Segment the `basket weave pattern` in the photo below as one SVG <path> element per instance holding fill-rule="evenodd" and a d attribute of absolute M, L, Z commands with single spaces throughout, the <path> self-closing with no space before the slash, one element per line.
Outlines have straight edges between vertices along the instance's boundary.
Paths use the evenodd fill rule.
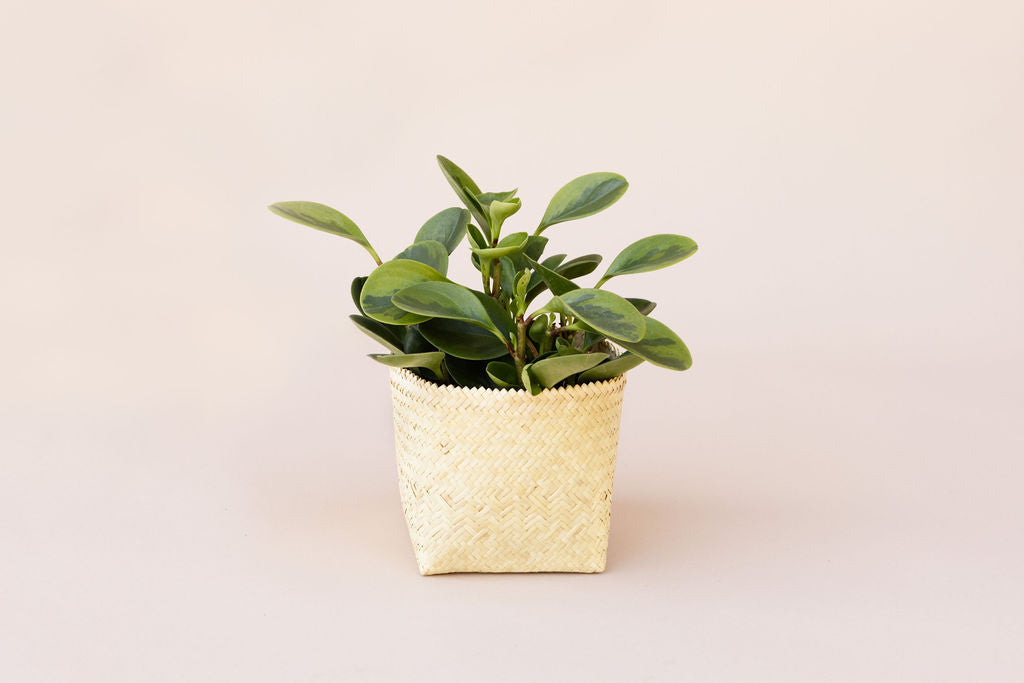
<path fill-rule="evenodd" d="M 420 572 L 424 575 L 455 572 L 602 572 L 605 566 L 612 490 L 625 376 L 599 382 L 544 391 L 535 397 L 522 390 L 470 389 L 432 384 L 403 369 L 391 370 L 397 464 L 402 502 Z"/>

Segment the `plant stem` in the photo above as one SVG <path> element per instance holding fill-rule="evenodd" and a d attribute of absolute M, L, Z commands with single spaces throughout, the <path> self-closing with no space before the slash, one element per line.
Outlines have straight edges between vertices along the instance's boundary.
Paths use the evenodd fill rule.
<path fill-rule="evenodd" d="M 517 342 L 514 357 L 516 373 L 517 378 L 521 382 L 526 346 L 526 324 L 521 315 L 517 320 Z"/>
<path fill-rule="evenodd" d="M 500 280 L 502 265 L 499 259 L 495 259 L 493 262 L 492 270 L 493 286 L 492 284 L 491 297 L 498 298 L 500 291 Z"/>

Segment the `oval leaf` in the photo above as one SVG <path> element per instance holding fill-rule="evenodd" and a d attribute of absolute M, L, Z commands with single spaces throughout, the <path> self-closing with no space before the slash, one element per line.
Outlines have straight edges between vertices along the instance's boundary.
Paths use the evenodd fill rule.
<path fill-rule="evenodd" d="M 414 242 L 433 240 L 440 242 L 445 245 L 447 251 L 450 255 L 457 247 L 466 235 L 470 214 L 468 210 L 456 207 L 452 207 L 439 212 L 425 222 L 417 233 Z"/>
<path fill-rule="evenodd" d="M 489 220 L 484 210 L 476 197 L 482 193 L 470 176 L 453 162 L 441 155 L 437 155 L 437 161 L 445 177 L 459 198 L 471 212 L 481 226 L 489 226 Z"/>
<path fill-rule="evenodd" d="M 392 295 L 392 303 L 404 311 L 433 318 L 444 318 L 460 320 L 478 325 L 490 331 L 503 341 L 502 333 L 492 320 L 490 315 L 480 300 L 468 289 L 458 284 L 447 282 L 425 282 L 405 288 Z"/>
<path fill-rule="evenodd" d="M 475 324 L 453 319 L 434 318 L 417 326 L 424 338 L 436 347 L 449 355 L 460 359 L 475 360 L 489 360 L 508 354 L 507 346 L 492 333 Z"/>
<path fill-rule="evenodd" d="M 670 234 L 660 234 L 643 238 L 629 245 L 615 258 L 598 284 L 599 286 L 611 278 L 620 275 L 653 271 L 675 264 L 691 256 L 697 249 L 697 244 L 691 239 L 685 236 Z"/>
<path fill-rule="evenodd" d="M 408 247 L 394 258 L 399 259 L 405 259 L 419 262 L 429 266 L 443 275 L 447 274 L 449 260 L 447 248 L 441 242 L 433 240 L 419 241 Z"/>
<path fill-rule="evenodd" d="M 554 301 L 560 303 L 566 313 L 578 318 L 597 331 L 615 339 L 639 342 L 644 336 L 645 319 L 634 306 L 620 296 L 602 290 L 590 288 L 582 288 L 570 291 L 555 297 Z"/>
<path fill-rule="evenodd" d="M 633 304 L 642 315 L 647 315 L 653 311 L 656 307 L 656 303 L 645 299 L 626 297 L 626 300 Z"/>
<path fill-rule="evenodd" d="M 564 263 L 556 269 L 559 274 L 569 279 L 574 279 L 589 274 L 595 270 L 602 260 L 602 256 L 598 254 L 590 254 L 572 259 Z"/>
<path fill-rule="evenodd" d="M 414 261 L 400 259 L 384 263 L 373 271 L 364 284 L 360 296 L 361 307 L 367 316 L 384 323 L 390 324 L 407 325 L 425 321 L 429 317 L 408 312 L 395 306 L 392 302 L 392 296 L 400 290 L 419 283 L 445 281 L 444 275 L 424 264 Z"/>
<path fill-rule="evenodd" d="M 404 352 L 404 339 L 399 337 L 397 331 L 402 328 L 392 328 L 384 324 L 370 318 L 358 315 L 350 315 L 349 317 L 360 330 L 373 339 L 388 348 L 391 352 L 400 354 Z"/>
<path fill-rule="evenodd" d="M 354 222 L 342 213 L 326 205 L 314 202 L 302 201 L 290 201 L 277 203 L 267 207 L 274 213 L 294 222 L 355 241 L 367 249 L 376 261 L 380 264 L 380 259 L 362 232 Z"/>
<path fill-rule="evenodd" d="M 445 355 L 441 352 L 428 352 L 426 353 L 404 354 L 370 354 L 369 357 L 385 365 L 395 368 L 402 368 L 419 367 L 426 368 L 432 371 L 438 378 L 442 378 L 441 363 Z"/>
<path fill-rule="evenodd" d="M 516 377 L 515 367 L 511 364 L 500 361 L 492 361 L 486 365 L 486 372 L 495 385 L 501 388 L 519 388 L 519 383 Z"/>
<path fill-rule="evenodd" d="M 631 352 L 660 367 L 676 370 L 687 370 L 692 364 L 692 360 L 689 350 L 683 342 L 675 333 L 662 323 L 647 316 L 645 323 L 646 332 L 642 340 L 638 342 L 616 339 L 616 343 Z"/>
<path fill-rule="evenodd" d="M 630 370 L 643 363 L 644 359 L 634 354 L 627 352 L 619 356 L 609 360 L 581 374 L 578 379 L 579 383 L 602 381 L 614 378 Z"/>
<path fill-rule="evenodd" d="M 564 186 L 554 195 L 545 212 L 537 231 L 539 233 L 551 225 L 592 215 L 615 203 L 627 190 L 628 184 L 623 176 L 613 173 L 600 172 L 588 174 L 575 179 Z"/>
<path fill-rule="evenodd" d="M 580 353 L 567 355 L 557 355 L 532 363 L 529 367 L 531 379 L 536 381 L 546 388 L 551 388 L 570 376 L 586 371 L 598 365 L 609 357 L 604 353 Z"/>

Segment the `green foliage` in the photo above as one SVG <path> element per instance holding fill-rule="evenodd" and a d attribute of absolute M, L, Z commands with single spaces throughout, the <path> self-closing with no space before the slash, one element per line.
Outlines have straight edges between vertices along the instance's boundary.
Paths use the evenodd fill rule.
<path fill-rule="evenodd" d="M 359 314 L 350 317 L 357 328 L 389 352 L 370 356 L 389 367 L 405 367 L 431 381 L 459 386 L 524 390 L 534 394 L 559 386 L 608 380 L 645 363 L 676 370 L 687 370 L 692 362 L 688 348 L 671 329 L 649 316 L 656 304 L 646 299 L 621 297 L 600 287 L 614 277 L 657 270 L 680 262 L 697 251 L 696 242 L 682 235 L 662 234 L 643 237 L 622 249 L 593 288 L 574 282 L 594 272 L 603 259 L 597 253 L 566 260 L 565 253 L 544 257 L 549 237 L 540 234 L 552 225 L 589 216 L 607 208 L 622 197 L 629 185 L 623 177 L 612 173 L 592 173 L 572 180 L 554 194 L 534 234 L 515 232 L 501 236 L 505 223 L 522 208 L 516 190 L 484 192 L 461 167 L 438 155 L 442 173 L 465 208 L 446 208 L 428 219 L 416 233 L 412 243 L 391 260 L 383 263 L 359 228 L 343 214 L 321 203 L 287 202 L 270 205 L 273 212 L 295 222 L 358 242 L 372 255 L 377 268 L 352 280 L 351 294 Z M 471 261 L 481 276 L 479 291 L 447 280 L 449 258 L 466 236 Z M 546 292 L 551 296 L 539 308 L 531 302 Z"/>
<path fill-rule="evenodd" d="M 599 212 L 612 205 L 624 194 L 628 187 L 627 181 L 620 175 L 613 173 L 592 173 L 577 178 L 562 187 L 552 198 L 536 231 L 538 235 L 549 226 L 562 222 L 582 218 Z"/>
<path fill-rule="evenodd" d="M 643 238 L 628 246 L 616 257 L 598 283 L 598 288 L 611 278 L 620 275 L 653 271 L 675 264 L 691 256 L 697 249 L 697 244 L 691 239 L 685 236 L 669 234 L 661 234 Z"/>
<path fill-rule="evenodd" d="M 445 245 L 448 255 L 453 252 L 465 237 L 471 214 L 465 209 L 453 207 L 441 211 L 426 221 L 417 233 L 415 237 L 414 243 L 426 241 L 437 241 Z"/>
<path fill-rule="evenodd" d="M 381 262 L 379 257 L 362 232 L 354 222 L 342 213 L 328 206 L 314 202 L 302 201 L 279 202 L 267 207 L 274 213 L 287 219 L 318 230 L 353 240 L 363 246 L 370 254 L 379 266 Z"/>

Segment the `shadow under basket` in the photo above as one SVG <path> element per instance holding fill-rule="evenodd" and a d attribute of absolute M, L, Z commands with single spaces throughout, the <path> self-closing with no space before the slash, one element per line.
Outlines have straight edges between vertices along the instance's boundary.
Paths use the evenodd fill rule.
<path fill-rule="evenodd" d="M 502 390 L 435 385 L 403 369 L 391 370 L 396 452 L 402 503 L 420 572 L 424 575 L 458 572 L 603 572 L 606 561 L 612 493 L 625 375 L 602 382 L 545 390 L 535 397 L 523 390 Z"/>

